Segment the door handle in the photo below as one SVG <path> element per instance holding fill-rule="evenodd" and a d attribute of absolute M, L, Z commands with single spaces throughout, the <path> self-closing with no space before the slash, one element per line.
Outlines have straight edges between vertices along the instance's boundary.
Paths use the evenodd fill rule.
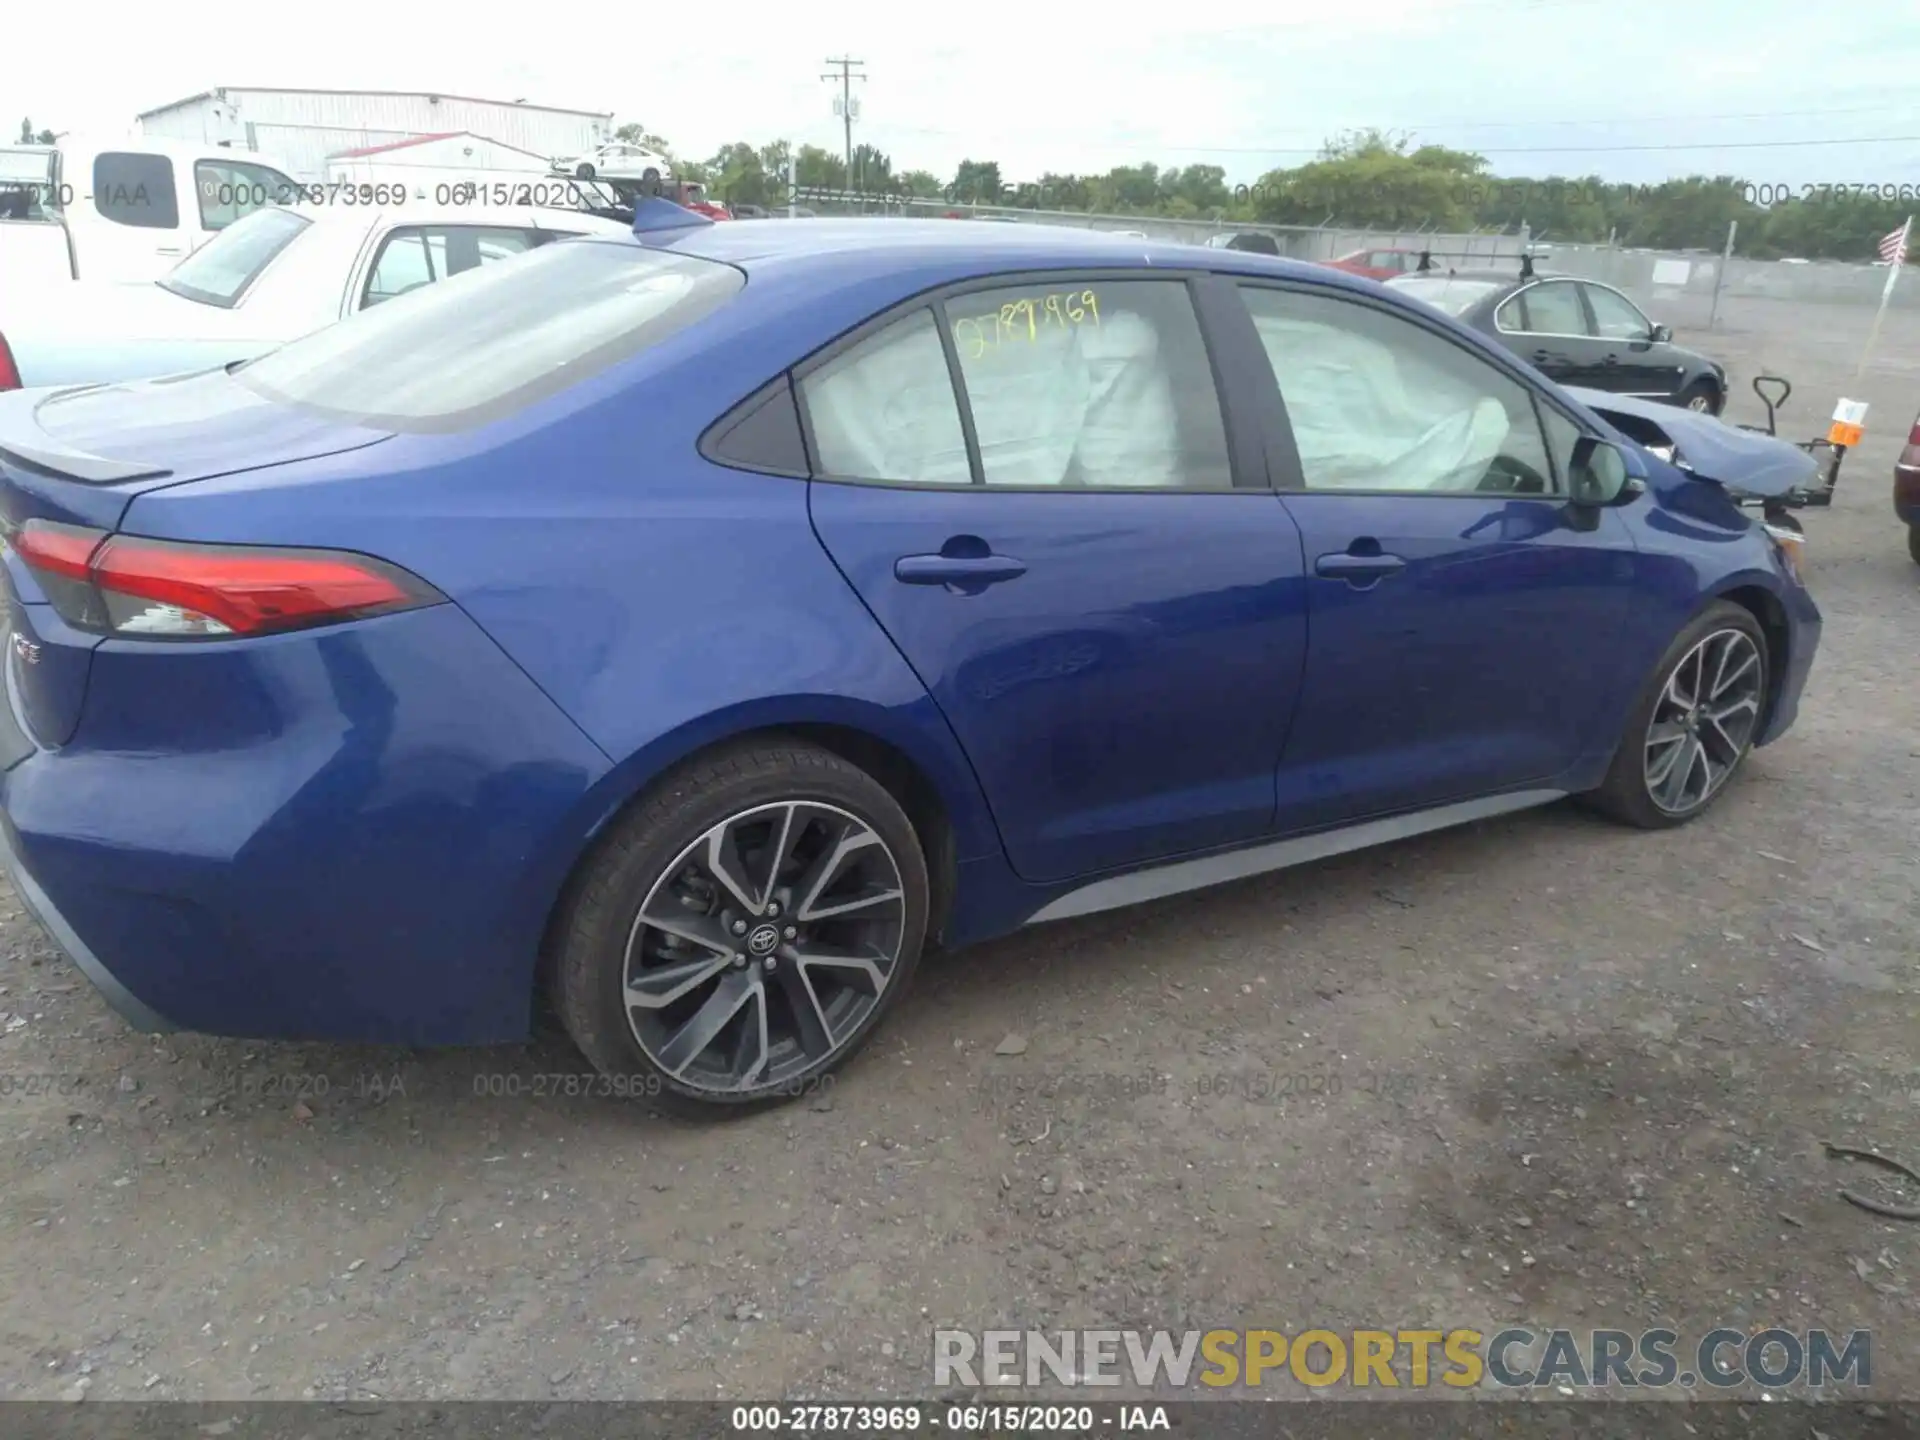
<path fill-rule="evenodd" d="M 178 246 L 162 246 L 156 248 L 155 253 L 160 255 L 175 256 L 182 254 L 182 248 Z"/>
<path fill-rule="evenodd" d="M 1314 568 L 1321 577 L 1344 579 L 1356 588 L 1366 588 L 1404 569 L 1406 563 L 1401 557 L 1385 554 L 1358 554 L 1350 552 L 1339 552 L 1319 557 Z"/>
<path fill-rule="evenodd" d="M 923 554 L 902 557 L 895 562 L 894 571 L 896 579 L 905 584 L 954 586 L 970 593 L 989 585 L 1019 578 L 1026 573 L 1027 568 L 1023 561 L 1003 555 L 958 556 L 942 554 Z"/>

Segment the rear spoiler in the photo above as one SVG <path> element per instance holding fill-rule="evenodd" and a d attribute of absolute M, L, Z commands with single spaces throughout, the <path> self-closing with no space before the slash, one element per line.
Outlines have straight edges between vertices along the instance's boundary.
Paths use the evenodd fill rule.
<path fill-rule="evenodd" d="M 0 401 L 0 460 L 57 477 L 101 485 L 166 477 L 173 473 L 168 467 L 107 458 L 64 446 L 39 427 L 35 418 L 40 403 L 105 387 L 84 385 L 29 399 L 21 391 Z"/>

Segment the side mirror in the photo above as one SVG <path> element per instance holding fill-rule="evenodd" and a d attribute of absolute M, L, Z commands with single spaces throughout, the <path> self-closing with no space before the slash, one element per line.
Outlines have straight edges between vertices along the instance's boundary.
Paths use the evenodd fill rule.
<path fill-rule="evenodd" d="M 1628 490 L 1632 480 L 1632 473 L 1624 453 L 1610 441 L 1583 435 L 1574 448 L 1569 473 L 1570 499 L 1574 505 L 1587 508 L 1602 508 L 1616 503 Z"/>
<path fill-rule="evenodd" d="M 1669 326 L 1657 323 L 1652 325 L 1649 338 L 1654 343 L 1663 343 L 1670 342 L 1673 338 L 1673 332 Z"/>

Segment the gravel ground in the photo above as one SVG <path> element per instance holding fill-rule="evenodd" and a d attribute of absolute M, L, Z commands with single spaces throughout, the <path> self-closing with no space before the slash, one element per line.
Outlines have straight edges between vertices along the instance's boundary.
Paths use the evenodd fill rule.
<path fill-rule="evenodd" d="M 698 1129 L 610 1100 L 531 1091 L 581 1064 L 557 1039 L 510 1050 L 434 1054 L 132 1035 L 0 892 L 0 1398 L 751 1398 L 928 1394 L 932 1326 L 1550 1326 L 1871 1328 L 1875 1395 L 1920 1398 L 1920 1227 L 1875 1219 L 1840 1202 L 1828 1139 L 1920 1158 L 1920 914 L 1914 903 L 1920 817 L 1920 579 L 1887 503 L 1891 461 L 1920 396 L 1920 323 L 1903 317 L 1864 386 L 1849 385 L 1865 313 L 1750 301 L 1725 305 L 1719 333 L 1691 338 L 1747 377 L 1777 367 L 1800 384 L 1784 428 L 1811 434 L 1842 391 L 1873 401 L 1869 441 L 1849 462 L 1840 506 L 1808 517 L 1812 579 L 1828 628 L 1798 728 L 1756 758 L 1710 819 L 1673 834 L 1637 835 L 1559 806 L 1184 898 L 1041 929 L 928 965 L 917 998 L 829 1093 L 779 1112 Z"/>

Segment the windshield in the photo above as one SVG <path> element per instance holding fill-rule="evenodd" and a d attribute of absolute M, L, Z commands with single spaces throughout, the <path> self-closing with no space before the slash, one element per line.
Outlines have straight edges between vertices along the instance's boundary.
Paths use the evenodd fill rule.
<path fill-rule="evenodd" d="M 1441 278 L 1407 278 L 1389 282 L 1390 287 L 1452 315 L 1458 316 L 1478 301 L 1497 292 L 1503 286 L 1498 282 Z"/>
<path fill-rule="evenodd" d="M 721 263 L 626 243 L 568 239 L 416 289 L 264 355 L 235 371 L 236 378 L 266 396 L 393 430 L 445 431 L 485 422 L 561 390 L 647 347 L 717 308 L 745 285 L 744 273 Z"/>
<path fill-rule="evenodd" d="M 181 262 L 156 283 L 163 288 L 188 300 L 230 309 L 272 261 L 312 223 L 309 219 L 286 209 L 270 208 L 257 211 L 235 222 Z"/>

